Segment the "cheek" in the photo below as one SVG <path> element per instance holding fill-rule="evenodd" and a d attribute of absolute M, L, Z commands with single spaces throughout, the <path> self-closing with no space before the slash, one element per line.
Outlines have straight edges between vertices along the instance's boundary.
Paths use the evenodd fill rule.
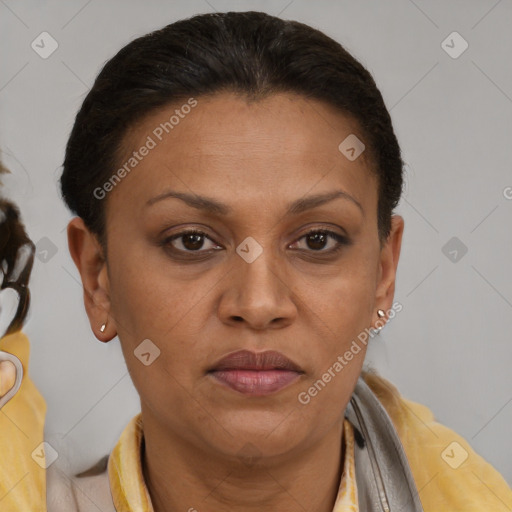
<path fill-rule="evenodd" d="M 306 394 L 304 401 L 314 404 L 310 409 L 315 409 L 332 401 L 343 403 L 348 400 L 362 368 L 369 338 L 367 329 L 371 326 L 375 287 L 375 275 L 371 271 L 374 264 L 363 258 L 355 258 L 344 267 L 340 267 L 338 275 L 329 280 L 324 280 L 321 286 L 308 287 L 307 306 L 303 312 L 305 320 L 316 333 L 317 342 L 308 356 L 313 363 L 311 376 L 301 388 Z"/>
<path fill-rule="evenodd" d="M 146 258 L 143 250 L 134 249 L 128 253 L 124 252 L 122 257 L 118 257 L 109 277 L 111 282 L 110 291 L 112 313 L 118 325 L 118 333 L 120 338 L 135 348 L 136 344 L 147 338 L 154 338 L 154 342 L 158 344 L 165 343 L 167 339 L 174 331 L 182 328 L 182 324 L 189 312 L 200 303 L 202 296 L 200 283 L 193 280 L 185 282 L 162 265 L 160 260 L 158 265 L 148 257 L 146 247 Z"/>
<path fill-rule="evenodd" d="M 162 395 L 176 395 L 183 392 L 183 387 L 190 388 L 196 375 L 191 373 L 191 369 L 199 373 L 198 361 L 203 355 L 198 344 L 200 335 L 207 331 L 206 320 L 207 316 L 205 292 L 212 286 L 202 280 L 184 282 L 173 275 L 166 275 L 166 269 L 152 265 L 147 262 L 137 263 L 137 258 L 126 255 L 113 270 L 110 289 L 112 314 L 116 321 L 117 333 L 121 342 L 123 354 L 135 386 L 143 397 L 159 396 L 162 402 Z"/>
<path fill-rule="evenodd" d="M 297 398 L 299 406 L 303 408 L 303 413 L 313 422 L 323 425 L 325 428 L 337 419 L 346 406 L 362 369 L 367 348 L 367 338 L 360 338 L 361 333 L 365 334 L 365 330 L 369 325 L 366 312 L 367 306 L 368 294 L 357 289 L 358 295 L 354 293 L 347 295 L 340 294 L 343 300 L 338 303 L 337 307 L 329 309 L 329 339 L 321 338 L 315 349 L 314 364 L 308 379 L 304 382 L 298 391 Z"/>
<path fill-rule="evenodd" d="M 375 296 L 375 282 L 376 278 L 372 262 L 366 262 L 362 257 L 358 256 L 347 260 L 337 269 L 337 273 L 325 278 L 320 282 L 310 282 L 304 289 L 304 298 L 303 303 L 307 306 L 304 312 L 312 318 L 316 316 L 318 325 L 322 327 L 322 333 L 328 337 L 334 347 L 341 350 L 346 343 L 370 326 L 372 318 L 372 312 Z"/>

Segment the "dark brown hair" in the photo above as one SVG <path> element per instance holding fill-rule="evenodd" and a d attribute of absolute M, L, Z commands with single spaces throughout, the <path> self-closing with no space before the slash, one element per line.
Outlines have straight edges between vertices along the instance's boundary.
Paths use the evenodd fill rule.
<path fill-rule="evenodd" d="M 28 284 L 33 265 L 35 246 L 27 234 L 18 208 L 15 204 L 0 195 L 0 264 L 3 275 L 0 289 L 13 288 L 18 292 L 20 300 L 15 315 L 5 333 L 0 333 L 0 336 L 11 334 L 21 329 L 28 313 L 30 302 L 30 295 Z M 0 163 L 0 174 L 11 172 Z"/>
<path fill-rule="evenodd" d="M 400 148 L 381 94 L 369 72 L 340 44 L 320 31 L 302 23 L 284 20 L 259 11 L 204 14 L 178 21 L 134 40 L 121 49 L 101 70 L 78 113 L 68 141 L 60 184 L 63 198 L 72 212 L 80 216 L 106 250 L 105 202 L 97 198 L 93 191 L 107 182 L 119 165 L 127 129 L 158 108 L 187 98 L 227 91 L 243 94 L 252 101 L 277 92 L 294 92 L 326 103 L 357 122 L 364 139 L 367 157 L 371 159 L 370 171 L 376 176 L 378 185 L 378 231 L 381 244 L 388 238 L 391 226 L 391 215 L 401 196 L 403 164 Z"/>

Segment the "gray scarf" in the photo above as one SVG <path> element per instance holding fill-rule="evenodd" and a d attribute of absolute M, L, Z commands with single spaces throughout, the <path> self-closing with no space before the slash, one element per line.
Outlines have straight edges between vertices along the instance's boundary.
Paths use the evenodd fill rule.
<path fill-rule="evenodd" d="M 360 512 L 423 512 L 423 510 L 408 462 L 401 442 L 390 418 L 383 406 L 362 378 L 360 377 L 345 413 L 346 417 L 354 427 L 356 440 L 355 447 L 355 469 L 359 503 Z"/>

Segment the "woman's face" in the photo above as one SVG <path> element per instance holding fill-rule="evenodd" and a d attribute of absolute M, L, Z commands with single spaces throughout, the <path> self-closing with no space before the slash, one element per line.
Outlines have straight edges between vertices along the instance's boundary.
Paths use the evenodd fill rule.
<path fill-rule="evenodd" d="M 196 99 L 197 104 L 184 102 L 160 109 L 131 130 L 126 138 L 127 155 L 120 168 L 138 151 L 121 181 L 103 199 L 107 204 L 108 265 L 87 266 L 91 300 L 85 302 L 95 333 L 107 317 L 94 303 L 108 307 L 108 337 L 118 334 L 129 371 L 140 396 L 144 420 L 171 436 L 220 455 L 235 458 L 250 446 L 259 456 L 284 456 L 311 446 L 338 425 L 359 376 L 365 355 L 364 343 L 349 361 L 345 356 L 361 332 L 377 323 L 376 309 L 391 309 L 403 224 L 401 217 L 393 216 L 393 232 L 381 251 L 377 231 L 377 184 L 369 170 L 365 152 L 353 160 L 338 147 L 352 133 L 365 142 L 357 126 L 325 104 L 291 94 L 277 94 L 251 104 L 233 94 L 224 93 Z M 219 360 L 240 350 L 280 352 L 297 366 L 299 371 L 268 370 L 266 374 L 228 369 L 220 373 Z M 336 194 L 328 200 L 308 201 L 311 197 Z M 204 235 L 183 235 L 185 230 L 200 230 Z M 190 198 L 185 200 L 165 195 L 172 192 Z M 308 234 L 311 230 L 324 231 L 324 236 Z M 309 391 L 324 374 L 323 384 Z"/>

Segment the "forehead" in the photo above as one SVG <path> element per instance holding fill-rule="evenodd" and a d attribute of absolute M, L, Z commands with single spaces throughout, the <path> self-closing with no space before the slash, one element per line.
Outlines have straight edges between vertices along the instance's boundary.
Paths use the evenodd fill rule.
<path fill-rule="evenodd" d="M 340 113 L 326 103 L 291 93 L 273 94 L 257 101 L 248 101 L 246 97 L 232 93 L 218 93 L 214 95 L 194 97 L 194 103 L 186 99 L 158 109 L 131 127 L 124 138 L 124 152 L 120 165 L 126 164 L 133 152 L 144 146 L 152 146 L 123 181 L 133 183 L 128 193 L 138 197 L 150 197 L 167 185 L 202 194 L 221 184 L 225 190 L 237 191 L 237 195 L 274 196 L 288 192 L 293 196 L 304 195 L 317 184 L 325 186 L 338 184 L 349 190 L 364 203 L 365 197 L 372 199 L 368 193 L 373 176 L 369 171 L 369 159 L 364 151 L 357 159 L 351 161 L 340 151 L 339 146 L 347 137 L 355 135 L 359 139 L 364 139 L 357 122 Z"/>
<path fill-rule="evenodd" d="M 328 104 L 293 93 L 276 93 L 257 100 L 249 100 L 245 95 L 228 92 L 223 92 L 187 100 L 185 99 L 157 109 L 129 128 L 125 138 L 125 147 L 130 150 L 150 135 L 160 147 L 171 140 L 178 143 L 172 151 L 217 155 L 222 155 L 230 144 L 236 143 L 238 147 L 250 151 L 259 149 L 259 145 L 265 145 L 268 149 L 277 148 L 290 152 L 298 152 L 316 154 L 327 158 L 339 155 L 338 145 L 347 135 L 356 134 L 359 138 L 363 138 L 357 121 L 338 111 Z M 189 106 L 192 101 L 196 104 L 193 108 Z M 361 160 L 366 160 L 364 153 Z"/>

